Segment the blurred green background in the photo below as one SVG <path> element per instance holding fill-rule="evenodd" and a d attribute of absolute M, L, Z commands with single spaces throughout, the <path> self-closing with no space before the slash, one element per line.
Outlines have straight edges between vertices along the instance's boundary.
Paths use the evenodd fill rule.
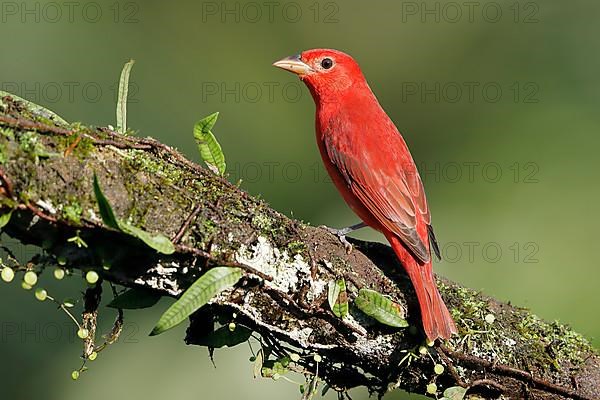
<path fill-rule="evenodd" d="M 123 62 L 134 58 L 128 124 L 141 135 L 155 137 L 199 161 L 191 130 L 196 120 L 217 110 L 222 114 L 214 130 L 226 153 L 231 181 L 244 180 L 243 187 L 252 194 L 259 194 L 281 212 L 317 225 L 345 226 L 357 222 L 326 178 L 314 141 L 314 105 L 307 91 L 295 77 L 270 66 L 274 60 L 313 47 L 330 47 L 347 51 L 357 59 L 381 103 L 403 133 L 424 178 L 435 226 L 445 260 L 435 265 L 438 272 L 465 285 L 530 309 L 545 319 L 566 321 L 598 345 L 600 293 L 597 289 L 600 275 L 593 252 L 598 221 L 595 210 L 600 201 L 597 148 L 600 144 L 598 18 L 600 3 L 547 1 L 448 2 L 332 1 L 285 2 L 155 1 L 140 2 L 1 2 L 0 29 L 3 45 L 0 67 L 0 87 L 55 110 L 68 120 L 98 125 L 115 124 L 115 87 Z M 248 346 L 216 352 L 217 369 L 213 368 L 205 349 L 183 345 L 183 328 L 156 338 L 146 336 L 169 301 L 163 300 L 156 308 L 128 314 L 123 340 L 99 356 L 79 383 L 70 381 L 70 370 L 79 367 L 80 346 L 66 317 L 48 303 L 40 303 L 16 284 L 2 284 L 0 291 L 0 371 L 4 399 L 74 399 L 129 398 L 162 399 L 299 398 L 298 387 L 283 381 L 253 380 Z M 55 296 L 77 296 L 83 285 L 77 278 L 58 285 L 48 276 L 41 279 Z M 109 309 L 100 316 L 105 329 L 112 323 L 113 313 Z M 356 236 L 381 241 L 382 237 L 366 229 Z M 405 393 L 393 392 L 386 399 L 406 399 Z M 352 398 L 365 399 L 368 394 L 358 389 Z M 19 253 L 25 258 L 31 249 L 19 247 Z"/>

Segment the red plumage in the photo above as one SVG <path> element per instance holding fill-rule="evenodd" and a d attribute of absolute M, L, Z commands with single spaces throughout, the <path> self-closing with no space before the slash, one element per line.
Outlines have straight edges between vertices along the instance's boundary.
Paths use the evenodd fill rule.
<path fill-rule="evenodd" d="M 357 63 L 347 54 L 335 50 L 323 49 L 304 51 L 300 56 L 292 57 L 279 61 L 275 65 L 298 74 L 310 90 L 316 105 L 316 134 L 318 146 L 325 166 L 335 185 L 353 211 L 367 224 L 385 235 L 411 279 L 419 301 L 425 333 L 429 339 L 448 338 L 457 331 L 454 323 L 439 293 L 433 276 L 431 260 L 431 243 L 435 244 L 429 211 L 423 186 L 415 164 L 404 140 L 371 91 Z"/>

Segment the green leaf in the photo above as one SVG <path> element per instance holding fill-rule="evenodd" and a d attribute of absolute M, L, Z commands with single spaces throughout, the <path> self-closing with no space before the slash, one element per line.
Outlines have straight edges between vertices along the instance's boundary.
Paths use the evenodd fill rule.
<path fill-rule="evenodd" d="M 447 388 L 443 393 L 444 397 L 450 400 L 463 400 L 464 397 L 467 391 L 467 388 L 464 388 L 459 386 L 455 386 L 453 387 Z"/>
<path fill-rule="evenodd" d="M 248 340 L 252 334 L 252 330 L 244 326 L 237 325 L 235 330 L 232 332 L 228 326 L 224 326 L 214 331 L 203 337 L 198 338 L 194 343 L 195 344 L 212 348 L 233 347 Z"/>
<path fill-rule="evenodd" d="M 93 182 L 93 186 L 96 199 L 99 206 L 100 214 L 104 223 L 111 228 L 118 230 L 142 240 L 145 244 L 157 251 L 164 254 L 171 254 L 175 252 L 175 247 L 171 241 L 161 233 L 153 234 L 127 223 L 119 220 L 115 215 L 110 204 L 104 195 L 100 187 L 96 174 L 94 174 Z"/>
<path fill-rule="evenodd" d="M 11 208 L 11 210 L 1 215 L 0 216 L 0 229 L 7 225 L 10 220 L 12 216 L 13 211 Z"/>
<path fill-rule="evenodd" d="M 163 314 L 155 327 L 150 334 L 152 336 L 162 333 L 176 326 L 222 291 L 233 286 L 239 281 L 242 276 L 242 271 L 240 268 L 228 267 L 215 267 L 204 274 L 186 290 L 178 300 Z"/>
<path fill-rule="evenodd" d="M 261 376 L 262 369 L 264 360 L 264 353 L 262 348 L 258 351 L 253 367 L 253 375 L 255 379 Z"/>
<path fill-rule="evenodd" d="M 122 70 L 120 77 L 118 93 L 118 97 L 116 113 L 117 125 L 117 131 L 123 134 L 127 131 L 127 101 L 129 84 L 129 80 L 130 74 L 132 67 L 135 62 L 134 60 L 131 60 L 125 64 Z"/>
<path fill-rule="evenodd" d="M 0 99 L 6 96 L 8 96 L 15 100 L 20 102 L 24 104 L 27 109 L 34 114 L 53 121 L 63 125 L 68 125 L 70 124 L 57 114 L 50 110 L 32 102 L 13 94 L 0 90 Z"/>
<path fill-rule="evenodd" d="M 126 309 L 139 309 L 151 307 L 157 303 L 161 296 L 152 291 L 145 289 L 129 289 L 112 300 L 107 306 L 111 308 Z"/>
<path fill-rule="evenodd" d="M 200 154 L 209 169 L 214 173 L 218 175 L 223 176 L 225 172 L 226 168 L 225 158 L 220 145 L 213 134 L 212 129 L 215 124 L 219 114 L 218 111 L 197 122 L 194 127 L 194 136 L 196 140 Z"/>
<path fill-rule="evenodd" d="M 147 245 L 157 251 L 164 254 L 173 254 L 175 251 L 175 247 L 173 243 L 167 237 L 160 233 L 154 234 L 150 233 L 139 228 L 124 222 L 119 221 L 119 226 L 122 231 L 143 241 Z"/>
<path fill-rule="evenodd" d="M 104 223 L 111 228 L 118 230 L 121 230 L 117 219 L 114 213 L 110 204 L 107 199 L 104 195 L 99 185 L 98 178 L 94 172 L 93 181 L 93 187 L 97 203 L 98 203 L 100 214 Z"/>
<path fill-rule="evenodd" d="M 328 293 L 328 302 L 332 311 L 337 317 L 342 318 L 346 317 L 348 314 L 348 301 L 345 280 L 342 278 L 337 280 L 329 282 Z"/>
<path fill-rule="evenodd" d="M 404 313 L 400 305 L 396 304 L 388 298 L 377 292 L 372 290 L 363 288 L 359 292 L 359 294 L 355 301 L 356 306 L 367 315 L 386 325 L 396 327 L 406 327 L 409 325 L 404 318 Z"/>

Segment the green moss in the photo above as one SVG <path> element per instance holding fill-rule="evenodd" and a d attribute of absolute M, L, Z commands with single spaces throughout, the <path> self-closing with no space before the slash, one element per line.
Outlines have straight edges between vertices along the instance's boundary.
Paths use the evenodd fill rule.
<path fill-rule="evenodd" d="M 18 141 L 20 150 L 22 151 L 30 157 L 35 160 L 37 165 L 39 158 L 44 158 L 54 156 L 58 154 L 47 151 L 39 136 L 36 132 L 30 131 L 26 131 L 18 134 Z"/>
<path fill-rule="evenodd" d="M 14 140 L 14 131 L 10 128 L 0 128 L 0 135 L 10 140 Z"/>
<path fill-rule="evenodd" d="M 30 117 L 35 121 L 45 125 L 52 126 L 56 125 L 55 124 L 55 121 L 49 118 L 43 116 L 37 113 L 30 113 Z"/>
<path fill-rule="evenodd" d="M 253 227 L 262 232 L 270 232 L 272 228 L 273 224 L 273 220 L 267 216 L 263 214 L 257 214 L 253 216 L 251 223 Z"/>
<path fill-rule="evenodd" d="M 557 322 L 545 322 L 527 310 L 504 306 L 487 299 L 473 290 L 449 285 L 439 282 L 440 291 L 450 299 L 450 309 L 459 331 L 460 338 L 452 339 L 449 343 L 455 348 L 488 360 L 525 369 L 530 365 L 536 364 L 548 371 L 552 369 L 557 370 L 579 364 L 583 361 L 583 357 L 594 350 L 588 341 L 568 327 Z"/>
<path fill-rule="evenodd" d="M 562 361 L 568 361 L 572 364 L 577 365 L 583 361 L 583 356 L 594 351 L 589 342 L 581 335 L 575 332 L 565 325 L 559 323 L 558 321 L 548 322 L 542 320 L 534 314 L 525 314 L 516 325 L 516 329 L 524 340 L 528 341 L 531 346 L 539 348 L 539 353 L 551 361 L 552 366 L 559 369 Z"/>
<path fill-rule="evenodd" d="M 301 241 L 292 241 L 288 243 L 287 248 L 291 255 L 301 254 L 305 252 L 307 248 L 305 243 Z"/>
<path fill-rule="evenodd" d="M 53 137 L 53 140 L 56 145 L 56 149 L 62 154 L 68 149 L 77 141 L 77 143 L 71 150 L 70 154 L 75 156 L 79 159 L 82 160 L 89 156 L 93 152 L 95 147 L 93 140 L 83 134 L 90 134 L 89 129 L 84 127 L 79 124 L 73 124 L 71 127 L 73 133 L 70 135 L 57 135 Z"/>
<path fill-rule="evenodd" d="M 81 205 L 76 202 L 69 202 L 63 207 L 62 212 L 63 218 L 72 223 L 76 224 L 80 224 L 80 219 L 82 215 L 83 211 Z"/>
<path fill-rule="evenodd" d="M 152 157 L 149 157 L 147 153 L 139 150 L 128 150 L 128 161 L 133 169 L 150 173 L 165 179 L 169 183 L 174 184 L 182 180 L 184 174 L 181 169 L 176 167 L 169 163 Z"/>
<path fill-rule="evenodd" d="M 6 144 L 2 143 L 0 143 L 0 164 L 4 165 L 7 161 L 8 161 L 9 157 L 7 150 Z"/>
<path fill-rule="evenodd" d="M 206 237 L 210 237 L 218 231 L 218 228 L 216 224 L 211 220 L 207 218 L 202 220 L 202 225 L 201 223 L 202 229 L 202 236 Z"/>
<path fill-rule="evenodd" d="M 65 150 L 72 146 L 78 139 L 79 141 L 72 150 L 71 154 L 77 157 L 82 160 L 89 156 L 94 150 L 94 145 L 92 140 L 86 137 L 81 136 L 77 134 L 72 135 L 65 137 Z"/>
<path fill-rule="evenodd" d="M 19 134 L 19 146 L 22 151 L 26 153 L 30 153 L 38 151 L 38 146 L 40 146 L 38 136 L 35 132 L 29 131 Z"/>
<path fill-rule="evenodd" d="M 132 208 L 129 211 L 128 221 L 137 227 L 141 227 L 145 225 L 148 212 L 148 208 L 146 207 L 143 208 L 138 205 L 134 203 Z"/>

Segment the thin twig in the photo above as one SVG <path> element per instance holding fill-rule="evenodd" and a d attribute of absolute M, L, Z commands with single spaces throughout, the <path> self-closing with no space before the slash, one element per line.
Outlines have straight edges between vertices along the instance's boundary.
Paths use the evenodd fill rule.
<path fill-rule="evenodd" d="M 5 192 L 7 197 L 12 199 L 14 197 L 13 186 L 13 185 L 10 179 L 2 168 L 0 168 L 0 178 L 2 181 L 2 187 Z"/>
<path fill-rule="evenodd" d="M 73 131 L 55 126 L 33 121 L 18 118 L 14 118 L 6 115 L 0 115 L 0 124 L 9 126 L 15 128 L 29 130 L 34 130 L 41 133 L 51 133 L 60 135 L 65 136 L 69 136 L 73 134 Z"/>
<path fill-rule="evenodd" d="M 172 241 L 175 244 L 179 243 L 185 233 L 190 226 L 193 221 L 195 220 L 202 208 L 201 204 L 198 204 L 194 209 L 192 212 L 184 222 L 179 231 L 173 238 Z"/>

